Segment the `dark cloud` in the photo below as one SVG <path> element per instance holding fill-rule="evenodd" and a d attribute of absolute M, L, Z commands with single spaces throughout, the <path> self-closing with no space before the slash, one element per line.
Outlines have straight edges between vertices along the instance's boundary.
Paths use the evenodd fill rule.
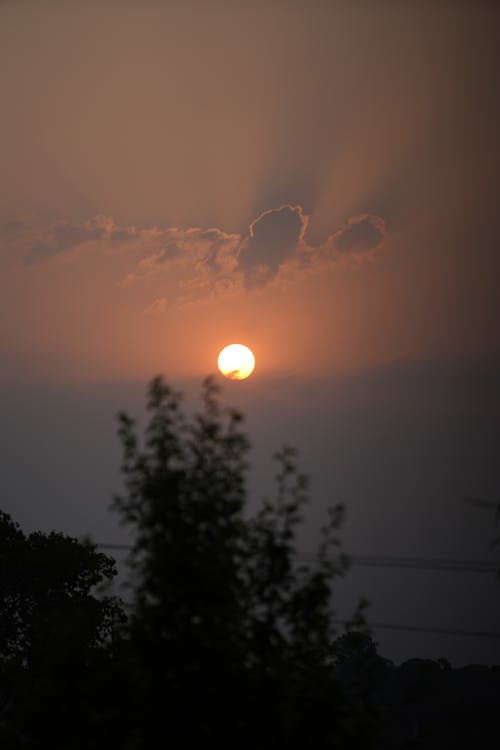
<path fill-rule="evenodd" d="M 93 222 L 89 222 L 81 225 L 73 225 L 61 222 L 54 225 L 43 240 L 38 241 L 33 244 L 29 250 L 26 259 L 30 262 L 42 261 L 50 257 L 70 250 L 86 242 L 96 240 L 102 238 L 106 232 L 106 228 L 102 225 Z"/>
<path fill-rule="evenodd" d="M 41 242 L 36 242 L 30 249 L 26 256 L 26 260 L 29 262 L 35 262 L 44 260 L 50 257 L 58 252 L 52 244 Z"/>
<path fill-rule="evenodd" d="M 172 260 L 179 257 L 182 251 L 178 244 L 174 241 L 169 240 L 165 244 L 160 252 L 156 254 L 154 260 L 155 264 L 162 264 Z"/>
<path fill-rule="evenodd" d="M 229 236 L 216 229 L 210 229 L 200 233 L 200 240 L 209 244 L 209 250 L 201 261 L 211 273 L 217 274 L 225 270 L 228 245 Z"/>
<path fill-rule="evenodd" d="M 23 226 L 23 222 L 14 218 L 13 220 L 8 220 L 0 223 L 0 237 L 2 240 L 11 241 L 16 239 L 19 233 Z"/>
<path fill-rule="evenodd" d="M 72 224 L 61 220 L 47 230 L 41 230 L 33 232 L 26 232 L 26 229 L 19 225 L 17 233 L 21 236 L 25 230 L 24 243 L 28 248 L 25 258 L 28 262 L 37 262 L 46 260 L 56 255 L 68 252 L 85 243 L 101 240 L 105 240 L 111 244 L 116 246 L 142 237 L 142 232 L 133 227 L 123 227 L 117 226 L 112 218 L 104 215 L 97 215 L 91 219 L 80 224 Z M 149 237 L 155 230 L 146 230 L 145 234 Z"/>
<path fill-rule="evenodd" d="M 309 218 L 300 206 L 286 205 L 263 212 L 250 225 L 248 237 L 243 241 L 239 253 L 238 271 L 242 273 L 244 286 L 248 289 L 265 286 L 279 275 L 289 280 L 300 277 L 304 272 L 309 273 L 323 269 L 338 257 L 351 255 L 358 261 L 364 256 L 370 255 L 383 247 L 387 231 L 384 220 L 377 216 L 369 214 L 356 215 L 352 217 L 323 243 L 316 245 L 309 244 L 305 236 L 309 223 Z"/>
<path fill-rule="evenodd" d="M 346 225 L 333 236 L 333 247 L 341 253 L 345 253 L 359 251 L 368 251 L 378 248 L 384 240 L 385 232 L 385 228 L 383 223 L 380 218 L 370 215 L 351 218 Z"/>
<path fill-rule="evenodd" d="M 134 228 L 127 227 L 123 228 L 119 228 L 113 229 L 109 232 L 109 239 L 112 244 L 118 245 L 122 243 L 127 242 L 136 238 L 138 234 Z"/>
<path fill-rule="evenodd" d="M 307 224 L 307 220 L 300 206 L 283 205 L 279 208 L 263 212 L 252 223 L 249 228 L 249 235 L 242 245 L 239 254 L 239 269 L 243 274 L 246 288 L 251 288 L 263 286 L 275 277 L 281 265 L 294 256 L 298 245 L 302 239 Z"/>

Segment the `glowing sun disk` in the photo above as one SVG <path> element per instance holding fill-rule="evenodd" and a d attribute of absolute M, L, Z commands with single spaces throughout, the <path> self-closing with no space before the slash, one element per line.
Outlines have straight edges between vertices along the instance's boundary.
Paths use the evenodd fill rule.
<path fill-rule="evenodd" d="M 240 380 L 247 378 L 253 372 L 255 365 L 255 359 L 251 350 L 246 346 L 239 344 L 231 344 L 222 349 L 218 357 L 218 367 L 221 373 L 226 377 L 231 379 Z"/>

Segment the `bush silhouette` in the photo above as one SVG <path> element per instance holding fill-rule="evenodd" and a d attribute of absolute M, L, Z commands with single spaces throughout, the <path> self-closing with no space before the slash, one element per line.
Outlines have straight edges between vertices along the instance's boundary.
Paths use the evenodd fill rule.
<path fill-rule="evenodd" d="M 148 402 L 149 420 L 141 446 L 132 418 L 123 413 L 119 415 L 119 435 L 122 443 L 125 492 L 113 501 L 123 523 L 135 533 L 130 560 L 135 592 L 127 637 L 135 694 L 128 711 L 131 741 L 135 747 L 157 747 L 171 740 L 173 748 L 181 745 L 248 748 L 295 748 L 311 741 L 315 748 L 349 746 L 357 734 L 335 678 L 333 588 L 335 577 L 345 572 L 346 559 L 338 553 L 337 533 L 344 513 L 341 506 L 330 509 L 313 564 L 300 564 L 297 555 L 297 532 L 307 500 L 307 480 L 298 472 L 293 451 L 285 447 L 277 456 L 276 492 L 251 519 L 245 514 L 248 443 L 239 413 L 221 408 L 213 379 L 203 381 L 203 411 L 190 419 L 184 414 L 179 396 L 159 376 L 150 383 Z"/>

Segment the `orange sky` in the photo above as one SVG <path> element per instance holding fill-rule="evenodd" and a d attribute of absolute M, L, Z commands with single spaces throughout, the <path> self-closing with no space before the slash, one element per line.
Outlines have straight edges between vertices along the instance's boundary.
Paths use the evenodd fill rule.
<path fill-rule="evenodd" d="M 492 222 L 499 181 L 491 155 L 498 140 L 499 113 L 495 59 L 500 28 L 498 7 L 440 4 L 400 9 L 391 4 L 306 3 L 234 4 L 84 3 L 4 3 L 0 10 L 0 79 L 3 94 L 1 208 L 1 294 L 0 349 L 7 377 L 66 379 L 144 378 L 159 370 L 177 376 L 202 374 L 213 369 L 218 348 L 235 339 L 254 346 L 260 372 L 327 374 L 405 357 L 491 356 L 494 348 L 496 232 Z"/>

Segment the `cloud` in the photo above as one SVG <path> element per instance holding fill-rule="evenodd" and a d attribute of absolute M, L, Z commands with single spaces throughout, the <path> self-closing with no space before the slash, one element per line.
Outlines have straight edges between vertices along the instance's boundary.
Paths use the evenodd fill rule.
<path fill-rule="evenodd" d="M 143 314 L 148 315 L 164 314 L 169 308 L 169 304 L 167 298 L 164 297 L 155 299 L 153 303 L 148 306 L 143 310 Z"/>
<path fill-rule="evenodd" d="M 94 242 L 98 240 L 105 240 L 112 244 L 120 244 L 137 238 L 138 232 L 132 227 L 118 227 L 112 218 L 104 215 L 97 215 L 91 219 L 80 224 L 73 224 L 62 221 L 56 223 L 47 230 L 35 231 L 29 231 L 24 239 L 28 249 L 25 256 L 26 262 L 38 262 L 47 260 L 54 256 L 68 252 L 86 243 Z"/>
<path fill-rule="evenodd" d="M 97 225 L 93 220 L 81 225 L 73 225 L 63 222 L 59 222 L 46 232 L 41 233 L 39 239 L 35 240 L 29 249 L 26 256 L 26 260 L 30 262 L 35 262 L 44 260 L 58 254 L 63 253 L 76 247 L 86 242 L 98 239 L 104 235 L 104 228 Z"/>
<path fill-rule="evenodd" d="M 336 231 L 323 242 L 317 245 L 309 244 L 306 237 L 307 223 L 295 254 L 289 263 L 282 267 L 278 278 L 282 282 L 289 283 L 297 280 L 303 276 L 326 271 L 339 264 L 354 263 L 358 265 L 376 257 L 385 247 L 388 232 L 385 222 L 381 217 L 370 214 L 359 214 L 351 217 Z"/>
<path fill-rule="evenodd" d="M 366 214 L 351 217 L 343 227 L 330 238 L 330 244 L 333 250 L 342 254 L 355 252 L 360 253 L 371 252 L 380 248 L 384 241 L 386 233 L 385 225 L 380 217 Z"/>
<path fill-rule="evenodd" d="M 169 298 L 169 307 L 182 307 L 217 297 L 252 292 L 276 283 L 283 287 L 309 274 L 323 271 L 338 263 L 354 260 L 358 263 L 380 251 L 384 245 L 387 232 L 383 218 L 369 214 L 355 215 L 322 243 L 315 245 L 308 242 L 309 217 L 300 205 L 284 204 L 260 213 L 249 225 L 246 233 L 232 234 L 215 227 L 158 227 L 142 228 L 118 225 L 110 216 L 98 215 L 82 223 L 57 222 L 47 229 L 34 229 L 19 222 L 10 224 L 6 233 L 28 263 L 41 265 L 62 254 L 69 255 L 83 245 L 94 245 L 99 253 L 107 247 L 111 253 L 109 261 L 116 264 L 119 286 L 126 287 L 141 285 L 157 296 L 143 310 L 148 313 L 164 312 L 166 308 L 165 298 Z M 126 248 L 133 249 L 132 253 L 121 253 Z M 111 260 L 118 253 L 117 260 Z"/>
<path fill-rule="evenodd" d="M 125 281 L 128 283 L 145 281 L 153 278 L 169 277 L 173 272 L 186 273 L 188 278 L 184 280 L 183 284 L 195 283 L 200 286 L 229 278 L 234 273 L 237 263 L 237 253 L 240 239 L 240 235 L 230 234 L 216 228 L 205 229 L 197 228 L 189 228 L 185 229 L 173 227 L 158 231 L 155 246 L 155 251 L 142 257 L 138 262 L 136 272 L 128 275 Z M 144 244 L 144 250 L 149 249 Z"/>
<path fill-rule="evenodd" d="M 246 289 L 263 286 L 275 278 L 280 267 L 294 256 L 303 238 L 307 225 L 307 217 L 303 214 L 302 207 L 286 204 L 276 209 L 271 209 L 262 213 L 250 224 L 248 236 L 241 245 L 238 257 L 238 267 L 243 275 Z"/>
<path fill-rule="evenodd" d="M 305 274 L 320 272 L 336 263 L 352 260 L 358 263 L 372 256 L 384 247 L 387 234 L 387 228 L 382 218 L 371 214 L 361 214 L 350 217 L 347 222 L 323 242 L 317 245 L 309 244 L 307 237 L 309 218 L 303 211 L 302 207 L 286 204 L 280 207 L 263 212 L 250 224 L 248 236 L 242 241 L 239 252 L 237 270 L 241 273 L 245 289 L 249 290 L 267 285 L 275 280 L 282 284 L 297 280 Z"/>
<path fill-rule="evenodd" d="M 4 241 L 11 242 L 15 242 L 19 235 L 23 227 L 24 221 L 17 219 L 12 219 L 0 223 L 0 238 Z"/>

